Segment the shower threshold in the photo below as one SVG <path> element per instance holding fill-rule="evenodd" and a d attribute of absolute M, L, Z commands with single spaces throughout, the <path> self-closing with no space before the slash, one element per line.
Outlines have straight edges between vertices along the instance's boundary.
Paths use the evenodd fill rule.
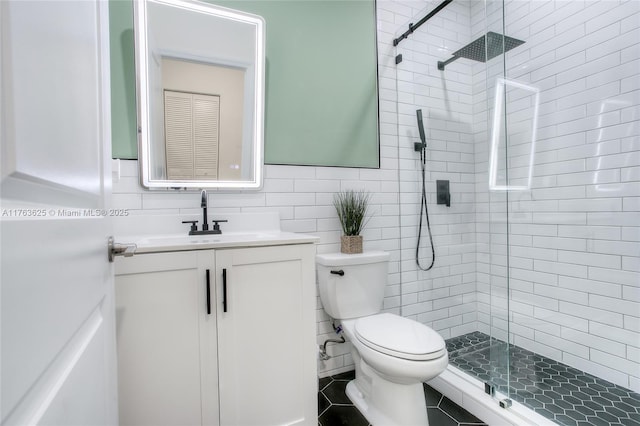
<path fill-rule="evenodd" d="M 506 352 L 506 343 L 478 331 L 446 340 L 450 359 L 450 366 L 441 376 L 428 383 L 433 387 L 490 424 L 523 424 L 524 419 L 534 424 L 548 423 L 566 426 L 591 425 L 640 425 L 640 394 L 634 392 L 551 359 L 513 345 L 509 345 L 508 367 L 506 356 L 496 362 L 496 356 Z M 492 382 L 500 396 L 508 394 L 514 405 L 510 410 L 503 410 L 490 396 L 483 393 L 483 382 Z"/>

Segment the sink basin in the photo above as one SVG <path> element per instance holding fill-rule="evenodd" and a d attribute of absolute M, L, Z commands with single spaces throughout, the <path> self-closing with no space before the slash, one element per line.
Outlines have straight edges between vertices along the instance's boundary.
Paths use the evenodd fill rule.
<path fill-rule="evenodd" d="M 219 240 L 216 235 L 204 235 L 200 236 L 172 236 L 153 238 L 148 238 L 140 240 L 139 244 L 146 245 L 163 245 L 186 244 L 202 244 L 221 241 Z"/>
<path fill-rule="evenodd" d="M 269 238 L 269 234 L 263 233 L 231 233 L 227 234 L 188 235 L 177 235 L 161 236 L 148 238 L 144 238 L 139 241 L 139 245 L 191 245 L 217 243 L 230 242 L 234 241 L 241 242 L 245 242 L 255 240 L 264 240 L 265 238 Z"/>

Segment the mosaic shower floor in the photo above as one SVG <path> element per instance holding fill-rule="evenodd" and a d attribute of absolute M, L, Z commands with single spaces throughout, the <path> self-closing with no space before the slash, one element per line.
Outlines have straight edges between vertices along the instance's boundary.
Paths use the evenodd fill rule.
<path fill-rule="evenodd" d="M 528 407 L 543 416 L 552 420 L 558 424 L 567 426 L 608 425 L 640 426 L 640 394 L 634 392 L 548 358 L 509 344 L 510 357 L 507 369 L 506 344 L 479 331 L 446 340 L 451 364 L 484 382 L 491 381 L 500 392 L 506 393 L 508 384 L 507 379 L 510 373 L 510 398 Z"/>

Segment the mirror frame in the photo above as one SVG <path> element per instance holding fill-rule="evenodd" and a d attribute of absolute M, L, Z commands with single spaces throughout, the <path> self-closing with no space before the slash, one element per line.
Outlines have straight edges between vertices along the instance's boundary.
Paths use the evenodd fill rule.
<path fill-rule="evenodd" d="M 265 42 L 265 23 L 263 17 L 195 0 L 133 0 L 134 23 L 137 115 L 138 123 L 138 141 L 141 184 L 148 189 L 222 189 L 255 190 L 261 189 L 263 182 L 264 144 Z M 149 56 L 147 38 L 148 29 L 147 14 L 147 3 L 153 3 L 239 22 L 255 26 L 256 32 L 254 66 L 255 77 L 254 82 L 255 93 L 254 100 L 254 111 L 252 131 L 254 144 L 252 180 L 225 181 L 215 180 L 179 180 L 151 179 L 150 155 L 151 145 L 149 126 L 150 120 L 150 109 L 148 79 L 148 60 Z"/>

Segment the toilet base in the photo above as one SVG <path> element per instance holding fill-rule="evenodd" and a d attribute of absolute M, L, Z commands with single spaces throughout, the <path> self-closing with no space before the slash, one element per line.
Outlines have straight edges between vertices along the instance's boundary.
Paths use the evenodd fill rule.
<path fill-rule="evenodd" d="M 408 385 L 393 383 L 381 377 L 365 363 L 361 363 L 360 368 L 356 368 L 356 379 L 349 382 L 346 388 L 346 394 L 371 425 L 376 426 L 429 426 L 423 384 L 417 383 Z"/>

